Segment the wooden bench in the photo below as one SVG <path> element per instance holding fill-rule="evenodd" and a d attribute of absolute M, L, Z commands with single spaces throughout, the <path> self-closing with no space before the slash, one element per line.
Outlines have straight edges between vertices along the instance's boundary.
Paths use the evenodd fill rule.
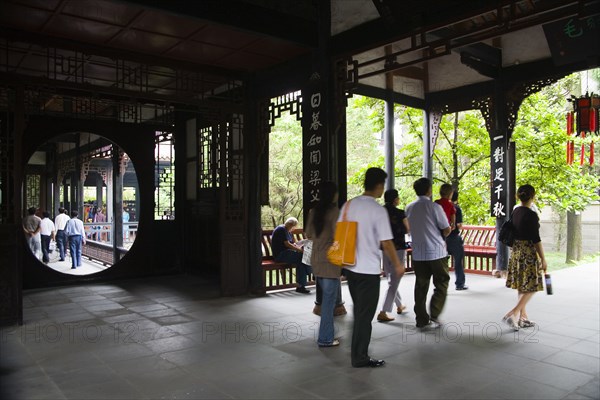
<path fill-rule="evenodd" d="M 465 273 L 490 274 L 495 267 L 496 261 L 496 227 L 463 225 L 461 235 L 464 241 L 465 256 L 464 263 Z M 261 239 L 262 255 L 263 283 L 268 291 L 292 288 L 296 287 L 296 273 L 294 265 L 274 261 L 271 242 L 271 237 L 273 230 L 263 230 Z M 408 248 L 406 256 L 406 272 L 413 272 L 411 250 Z M 306 239 L 303 230 L 298 228 L 292 231 L 295 241 Z M 308 278 L 309 284 L 314 284 L 314 278 L 311 274 Z M 450 266 L 453 267 L 453 259 Z"/>
<path fill-rule="evenodd" d="M 296 287 L 296 269 L 294 265 L 286 263 L 276 262 L 273 255 L 271 239 L 273 230 L 263 230 L 261 239 L 262 255 L 263 283 L 267 291 L 284 289 Z M 291 231 L 295 242 L 306 238 L 302 229 L 298 228 Z M 312 274 L 308 276 L 308 284 L 314 284 L 314 278 Z"/>
<path fill-rule="evenodd" d="M 479 226 L 463 225 L 461 231 L 461 235 L 463 239 L 465 252 L 464 268 L 466 272 L 484 274 L 490 274 L 495 267 L 496 263 L 496 229 L 492 226 Z"/>
<path fill-rule="evenodd" d="M 464 225 L 461 229 L 461 236 L 464 242 L 465 257 L 464 260 L 464 268 L 465 272 L 481 274 L 490 274 L 495 267 L 496 263 L 496 232 L 495 227 L 487 226 L 480 226 Z M 408 272 L 413 271 L 411 253 L 410 248 L 407 252 L 406 268 Z M 454 261 L 451 257 L 451 267 L 453 270 Z"/>

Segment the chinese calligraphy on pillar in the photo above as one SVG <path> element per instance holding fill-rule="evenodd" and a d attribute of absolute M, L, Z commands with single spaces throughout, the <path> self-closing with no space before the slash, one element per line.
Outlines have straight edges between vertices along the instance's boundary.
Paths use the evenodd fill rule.
<path fill-rule="evenodd" d="M 429 157 L 433 157 L 437 140 L 439 133 L 439 128 L 442 116 L 442 113 L 439 111 L 430 111 L 430 125 L 429 129 L 430 133 L 430 138 Z"/>
<path fill-rule="evenodd" d="M 304 207 L 308 210 L 312 208 L 319 200 L 319 185 L 321 181 L 327 179 L 327 164 L 326 159 L 327 155 L 326 138 L 326 104 L 324 92 L 319 84 L 312 84 L 307 90 L 303 91 L 302 102 L 303 110 L 303 187 Z"/>
<path fill-rule="evenodd" d="M 507 157 L 508 157 L 505 137 L 501 135 L 492 138 L 491 152 L 491 215 L 497 218 L 504 218 L 507 214 L 506 206 L 507 207 L 506 197 L 508 181 L 507 176 Z"/>

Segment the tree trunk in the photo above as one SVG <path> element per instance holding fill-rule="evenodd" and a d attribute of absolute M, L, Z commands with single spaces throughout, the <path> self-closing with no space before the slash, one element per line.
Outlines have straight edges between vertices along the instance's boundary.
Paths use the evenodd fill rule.
<path fill-rule="evenodd" d="M 567 230 L 566 263 L 572 263 L 581 259 L 582 251 L 581 219 L 581 212 L 567 212 Z"/>

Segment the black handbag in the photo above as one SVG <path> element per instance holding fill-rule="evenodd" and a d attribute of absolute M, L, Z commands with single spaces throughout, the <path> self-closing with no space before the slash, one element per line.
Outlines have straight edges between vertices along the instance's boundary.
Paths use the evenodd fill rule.
<path fill-rule="evenodd" d="M 501 228 L 498 236 L 498 240 L 505 245 L 509 247 L 513 246 L 515 238 L 515 233 L 516 229 L 512 221 L 512 212 L 508 221 L 504 222 Z"/>

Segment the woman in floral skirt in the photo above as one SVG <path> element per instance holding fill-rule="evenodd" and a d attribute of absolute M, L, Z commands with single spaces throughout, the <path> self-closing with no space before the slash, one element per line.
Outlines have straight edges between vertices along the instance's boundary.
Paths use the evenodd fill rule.
<path fill-rule="evenodd" d="M 534 322 L 530 320 L 526 311 L 526 305 L 537 291 L 543 291 L 543 278 L 547 265 L 539 233 L 539 217 L 531 208 L 535 195 L 535 190 L 532 185 L 527 184 L 519 187 L 517 195 L 522 204 L 513 210 L 512 221 L 515 228 L 515 241 L 513 245 L 508 265 L 508 271 L 506 283 L 507 287 L 518 290 L 518 301 L 515 307 L 504 316 L 503 321 L 515 330 L 536 326 Z"/>

